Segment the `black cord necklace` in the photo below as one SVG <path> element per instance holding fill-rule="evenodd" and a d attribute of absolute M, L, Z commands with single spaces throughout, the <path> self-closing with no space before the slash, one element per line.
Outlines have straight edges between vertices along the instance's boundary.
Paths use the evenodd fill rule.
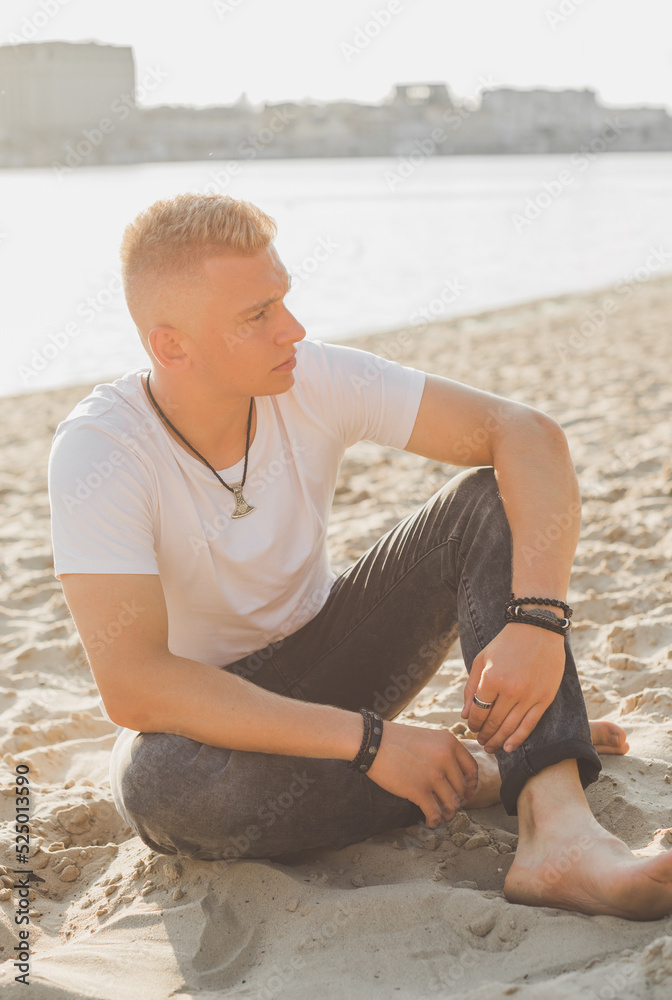
<path fill-rule="evenodd" d="M 228 485 L 219 475 L 212 465 L 194 448 L 169 420 L 156 401 L 150 387 L 150 373 L 148 373 L 146 383 L 147 392 L 154 408 L 163 420 L 194 454 L 198 456 L 204 464 L 208 467 L 223 486 L 234 495 L 236 507 L 231 519 L 237 519 L 245 516 L 255 510 L 256 508 L 248 504 L 245 499 L 242 491 L 246 481 L 251 427 L 254 397 L 251 397 L 248 416 L 243 476 L 239 484 L 232 486 Z"/>

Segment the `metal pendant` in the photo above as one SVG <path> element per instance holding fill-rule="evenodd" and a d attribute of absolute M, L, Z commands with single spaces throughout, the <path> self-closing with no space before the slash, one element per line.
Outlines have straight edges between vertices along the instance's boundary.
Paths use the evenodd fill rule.
<path fill-rule="evenodd" d="M 232 515 L 232 519 L 237 519 L 247 515 L 256 509 L 256 508 L 248 504 L 244 498 L 241 485 L 232 487 L 234 495 L 236 506 L 234 513 Z"/>

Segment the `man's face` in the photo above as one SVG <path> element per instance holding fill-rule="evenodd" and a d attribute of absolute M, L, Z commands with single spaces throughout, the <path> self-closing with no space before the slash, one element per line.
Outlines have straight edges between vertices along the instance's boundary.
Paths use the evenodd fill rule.
<path fill-rule="evenodd" d="M 250 396 L 271 395 L 287 391 L 294 383 L 296 343 L 305 338 L 305 330 L 284 305 L 284 300 L 292 280 L 272 247 L 255 256 L 222 256 L 209 258 L 203 265 L 203 277 L 190 297 L 193 312 L 187 321 L 193 370 L 203 375 L 206 382 L 214 380 L 224 393 Z"/>

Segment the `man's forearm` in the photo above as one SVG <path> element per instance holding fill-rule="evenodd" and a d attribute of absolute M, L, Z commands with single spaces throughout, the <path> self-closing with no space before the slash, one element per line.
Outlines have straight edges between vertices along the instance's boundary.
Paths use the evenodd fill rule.
<path fill-rule="evenodd" d="M 361 714 L 332 706 L 305 702 L 276 694 L 224 670 L 167 653 L 150 664 L 145 664 L 136 674 L 135 705 L 111 717 L 122 726 L 144 732 L 165 732 L 178 734 L 212 746 L 295 756 L 353 759 L 359 747 L 364 729 Z M 152 692 L 149 697 L 142 697 L 142 690 Z"/>
<path fill-rule="evenodd" d="M 578 482 L 564 433 L 553 423 L 543 418 L 531 417 L 501 438 L 494 449 L 493 462 L 500 492 L 513 536 L 513 591 L 516 596 L 554 597 L 565 601 L 581 525 L 581 500 Z"/>

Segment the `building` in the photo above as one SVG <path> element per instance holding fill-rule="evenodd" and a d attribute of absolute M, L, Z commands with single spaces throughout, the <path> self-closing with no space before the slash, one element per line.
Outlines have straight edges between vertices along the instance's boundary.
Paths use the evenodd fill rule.
<path fill-rule="evenodd" d="M 541 89 L 519 90 L 511 88 L 501 88 L 483 94 L 480 128 L 490 135 L 490 140 L 500 152 L 555 153 L 576 149 L 585 141 L 598 134 L 603 125 L 606 110 L 598 105 L 595 92 L 589 89 L 556 91 Z"/>
<path fill-rule="evenodd" d="M 89 43 L 48 42 L 0 47 L 0 129 L 27 133 L 75 133 L 111 113 L 113 105 L 118 101 L 135 104 L 135 70 L 132 48 Z"/>
<path fill-rule="evenodd" d="M 445 156 L 460 154 L 573 153 L 585 148 L 595 151 L 672 150 L 672 119 L 665 108 L 608 109 L 599 104 L 594 90 L 483 89 L 478 99 L 454 99 L 445 83 L 423 82 L 398 84 L 386 100 L 368 106 L 351 101 L 270 104 L 254 107 L 243 97 L 231 106 L 199 108 L 176 106 L 142 107 L 144 97 L 159 86 L 164 74 L 150 68 L 138 83 L 131 48 L 93 43 L 47 42 L 0 46 L 0 166 L 50 166 L 66 173 L 82 165 L 209 159 L 215 161 L 294 157 Z"/>

